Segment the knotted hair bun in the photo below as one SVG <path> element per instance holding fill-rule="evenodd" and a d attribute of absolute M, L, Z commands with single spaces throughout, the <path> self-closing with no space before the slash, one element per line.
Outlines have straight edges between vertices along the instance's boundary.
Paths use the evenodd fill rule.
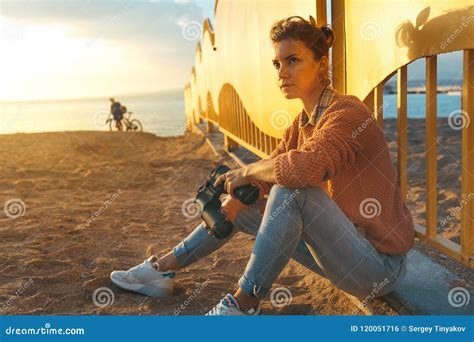
<path fill-rule="evenodd" d="M 323 56 L 328 56 L 329 50 L 332 46 L 335 38 L 335 36 L 330 26 L 325 25 L 318 27 L 315 18 L 309 15 L 309 21 L 299 16 L 292 16 L 278 21 L 273 24 L 270 33 L 270 38 L 273 43 L 288 39 L 302 41 L 313 53 L 316 60 L 318 60 Z"/>

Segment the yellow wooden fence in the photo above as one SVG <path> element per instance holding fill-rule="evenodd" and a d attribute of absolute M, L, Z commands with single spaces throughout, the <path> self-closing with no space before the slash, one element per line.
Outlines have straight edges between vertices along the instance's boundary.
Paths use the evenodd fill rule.
<path fill-rule="evenodd" d="M 407 104 L 408 64 L 420 58 L 426 58 L 426 227 L 416 225 L 416 236 L 434 246 L 444 253 L 472 267 L 474 263 L 474 201 L 470 200 L 461 206 L 461 243 L 457 244 L 438 234 L 437 204 L 437 56 L 442 53 L 460 51 L 464 53 L 463 70 L 462 107 L 465 123 L 462 129 L 462 194 L 474 196 L 474 121 L 474 69 L 474 6 L 470 6 L 470 1 L 460 0 L 454 2 L 419 0 L 403 0 L 384 2 L 373 0 L 333 0 L 329 3 L 331 10 L 331 22 L 336 38 L 332 53 L 332 78 L 334 87 L 340 91 L 358 96 L 373 110 L 378 124 L 383 129 L 383 88 L 386 81 L 397 73 L 397 94 L 398 116 L 397 125 L 398 169 L 399 181 L 403 196 L 407 195 Z M 190 81 L 185 88 L 185 108 L 188 128 L 205 120 L 208 130 L 218 130 L 224 134 L 226 148 L 241 145 L 262 158 L 267 157 L 277 145 L 284 131 L 300 110 L 298 103 L 284 99 L 276 85 L 276 78 L 271 61 L 273 52 L 268 35 L 272 22 L 291 15 L 315 16 L 319 24 L 326 24 L 328 15 L 326 1 L 318 0 L 275 0 L 271 1 L 245 0 L 220 0 L 215 7 L 215 30 L 209 20 L 204 21 L 201 41 L 197 44 L 195 62 Z"/>

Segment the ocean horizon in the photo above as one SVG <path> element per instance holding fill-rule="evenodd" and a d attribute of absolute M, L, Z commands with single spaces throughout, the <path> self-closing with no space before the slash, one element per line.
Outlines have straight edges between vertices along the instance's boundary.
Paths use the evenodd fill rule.
<path fill-rule="evenodd" d="M 0 102 L 0 134 L 49 132 L 58 131 L 76 131 L 87 130 L 108 131 L 109 127 L 105 123 L 110 111 L 110 104 L 109 97 L 99 97 L 95 98 L 45 100 L 17 101 Z M 140 119 L 144 131 L 164 137 L 171 136 L 178 136 L 183 134 L 185 125 L 184 100 L 184 92 L 181 88 L 153 93 L 131 95 L 113 96 L 133 113 L 132 118 Z"/>
<path fill-rule="evenodd" d="M 70 131 L 87 130 L 108 131 L 105 121 L 109 112 L 109 97 L 98 98 L 16 101 L 0 102 L 0 134 L 49 132 L 58 131 Z M 184 95 L 183 90 L 178 89 L 154 93 L 135 95 L 125 95 L 115 98 L 133 112 L 132 118 L 137 118 L 142 122 L 144 132 L 149 132 L 161 137 L 178 136 L 183 135 L 185 128 Z M 438 96 L 438 117 L 447 117 L 451 113 L 461 108 L 461 96 L 441 93 Z M 426 116 L 425 108 L 426 94 L 408 94 L 408 117 L 422 119 Z M 397 118 L 397 94 L 384 94 L 384 118 Z"/>

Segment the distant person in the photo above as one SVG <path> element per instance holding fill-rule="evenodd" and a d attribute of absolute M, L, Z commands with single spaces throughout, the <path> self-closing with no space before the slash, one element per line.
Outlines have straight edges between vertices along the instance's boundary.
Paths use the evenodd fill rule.
<path fill-rule="evenodd" d="M 127 108 L 113 98 L 110 98 L 111 104 L 111 113 L 116 123 L 116 126 L 118 131 L 122 131 L 123 130 L 122 123 L 123 115 L 127 112 Z"/>

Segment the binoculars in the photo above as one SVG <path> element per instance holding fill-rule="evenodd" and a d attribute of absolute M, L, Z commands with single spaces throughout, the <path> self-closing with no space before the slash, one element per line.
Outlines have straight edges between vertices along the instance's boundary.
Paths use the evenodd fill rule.
<path fill-rule="evenodd" d="M 204 184 L 199 187 L 197 195 L 194 201 L 198 206 L 200 210 L 202 218 L 206 225 L 206 229 L 214 236 L 219 239 L 224 239 L 230 235 L 234 229 L 234 225 L 231 221 L 227 220 L 225 215 L 221 211 L 222 202 L 220 201 L 220 197 L 223 193 L 227 193 L 224 187 L 224 182 L 221 182 L 216 188 L 214 185 L 215 181 L 222 175 L 229 171 L 231 169 L 225 165 L 221 165 L 211 172 L 209 179 Z M 259 197 L 259 189 L 249 184 L 235 189 L 232 195 L 246 205 L 250 205 L 256 202 Z"/>

